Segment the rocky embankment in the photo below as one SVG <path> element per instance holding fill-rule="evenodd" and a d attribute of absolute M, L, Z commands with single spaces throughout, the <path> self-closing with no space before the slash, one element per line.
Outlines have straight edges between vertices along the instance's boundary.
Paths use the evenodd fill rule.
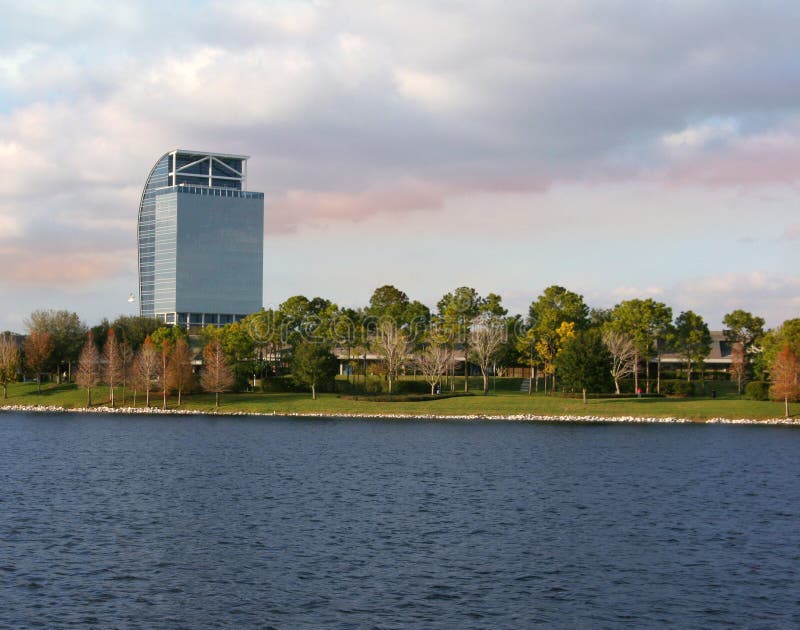
<path fill-rule="evenodd" d="M 684 424 L 695 423 L 718 424 L 759 425 L 800 425 L 800 418 L 745 419 L 714 418 L 702 420 L 672 417 L 604 416 L 578 415 L 549 415 L 527 414 L 501 415 L 488 414 L 474 415 L 400 414 L 384 414 L 376 413 L 364 414 L 332 413 L 321 412 L 317 413 L 305 412 L 299 413 L 283 412 L 211 411 L 164 409 L 137 407 L 117 407 L 113 408 L 105 406 L 72 409 L 54 406 L 0 405 L 0 412 L 49 413 L 79 413 L 141 415 L 178 415 L 269 416 L 334 418 L 362 418 L 440 420 L 491 420 L 541 422 L 598 423 L 669 424 Z"/>

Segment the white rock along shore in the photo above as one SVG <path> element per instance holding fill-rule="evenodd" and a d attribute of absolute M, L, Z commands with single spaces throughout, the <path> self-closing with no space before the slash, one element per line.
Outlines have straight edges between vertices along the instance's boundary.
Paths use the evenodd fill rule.
<path fill-rule="evenodd" d="M 754 425 L 800 425 L 800 418 L 774 418 L 761 420 L 742 418 L 738 419 L 714 418 L 703 420 L 693 420 L 685 418 L 664 417 L 566 415 L 513 414 L 509 415 L 482 414 L 472 415 L 404 414 L 299 412 L 284 412 L 208 411 L 149 408 L 117 407 L 67 408 L 52 406 L 0 405 L 0 412 L 123 414 L 134 415 L 186 415 L 253 416 L 257 417 L 264 416 L 334 418 L 448 420 L 486 420 L 587 423 L 688 424 L 692 423 Z"/>

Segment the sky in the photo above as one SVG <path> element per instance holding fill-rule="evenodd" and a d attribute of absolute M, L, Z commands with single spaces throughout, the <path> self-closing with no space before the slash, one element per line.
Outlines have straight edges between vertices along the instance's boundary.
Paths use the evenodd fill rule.
<path fill-rule="evenodd" d="M 248 189 L 265 192 L 264 304 L 271 307 L 296 294 L 325 297 L 343 306 L 365 306 L 375 287 L 391 283 L 430 306 L 459 285 L 501 294 L 510 311 L 523 313 L 544 288 L 555 283 L 582 294 L 591 307 L 610 307 L 624 299 L 653 297 L 679 311 L 695 309 L 717 330 L 725 313 L 739 307 L 764 317 L 770 327 L 800 314 L 800 4 L 795 1 L 584 1 L 289 1 L 127 2 L 0 0 L 0 330 L 24 331 L 25 317 L 37 308 L 76 310 L 88 325 L 139 311 L 126 297 L 137 290 L 136 226 L 139 198 L 149 170 L 163 153 L 178 148 L 248 155 Z"/>

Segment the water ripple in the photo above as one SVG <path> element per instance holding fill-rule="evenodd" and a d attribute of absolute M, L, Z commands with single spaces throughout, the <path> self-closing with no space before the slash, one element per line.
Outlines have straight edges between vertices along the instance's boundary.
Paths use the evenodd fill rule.
<path fill-rule="evenodd" d="M 571 425 L 303 419 L 3 414 L 0 429 L 0 627 L 65 626 L 211 628 L 270 627 L 566 627 L 775 627 L 800 625 L 800 602 L 794 588 L 800 581 L 800 554 L 794 542 L 800 515 L 800 432 L 792 429 L 706 426 Z"/>

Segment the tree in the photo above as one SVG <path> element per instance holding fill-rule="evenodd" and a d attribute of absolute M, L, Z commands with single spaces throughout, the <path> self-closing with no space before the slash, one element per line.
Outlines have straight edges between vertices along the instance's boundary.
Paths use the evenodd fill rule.
<path fill-rule="evenodd" d="M 80 387 L 86 388 L 87 394 L 87 408 L 92 406 L 91 390 L 100 383 L 101 377 L 100 355 L 94 342 L 93 337 L 90 331 L 80 354 L 75 380 L 76 384 Z"/>
<path fill-rule="evenodd" d="M 170 352 L 170 344 L 168 340 L 162 339 L 160 346 L 160 351 L 159 356 L 160 360 L 159 369 L 159 377 L 162 388 L 162 409 L 166 410 L 167 406 L 167 397 L 169 389 L 168 378 L 168 363 Z"/>
<path fill-rule="evenodd" d="M 447 330 L 454 350 L 458 344 L 462 345 L 464 353 L 464 374 L 465 378 L 464 391 L 468 391 L 469 385 L 470 326 L 479 313 L 483 301 L 475 289 L 468 287 L 460 287 L 447 294 L 437 303 L 440 325 L 443 330 Z"/>
<path fill-rule="evenodd" d="M 77 314 L 64 310 L 37 310 L 32 313 L 25 323 L 29 333 L 36 332 L 46 332 L 50 333 L 54 347 L 53 353 L 56 359 L 57 384 L 61 379 L 61 364 L 66 363 L 67 367 L 68 378 L 71 378 L 71 365 L 77 359 L 82 347 L 87 330 Z"/>
<path fill-rule="evenodd" d="M 50 363 L 54 348 L 51 333 L 44 331 L 34 331 L 26 336 L 23 344 L 25 364 L 29 372 L 33 374 L 37 384 L 37 393 L 41 394 L 41 375 Z"/>
<path fill-rule="evenodd" d="M 770 396 L 775 400 L 783 400 L 785 405 L 785 416 L 789 418 L 789 402 L 797 400 L 800 396 L 800 365 L 797 357 L 787 343 L 776 356 L 770 367 L 770 375 L 772 383 L 770 390 Z"/>
<path fill-rule="evenodd" d="M 632 338 L 626 334 L 612 329 L 605 329 L 602 333 L 602 340 L 611 357 L 610 372 L 614 382 L 616 395 L 620 395 L 620 380 L 631 374 L 635 371 L 635 363 L 637 355 L 637 350 Z"/>
<path fill-rule="evenodd" d="M 115 408 L 115 386 L 123 379 L 124 371 L 123 359 L 119 343 L 116 338 L 116 334 L 114 329 L 110 328 L 107 332 L 106 340 L 104 348 L 105 370 L 105 382 L 109 386 L 111 407 Z"/>
<path fill-rule="evenodd" d="M 506 328 L 501 317 L 490 312 L 485 312 L 474 320 L 470 332 L 470 340 L 471 356 L 480 368 L 483 380 L 483 391 L 484 395 L 488 393 L 489 385 L 489 369 L 494 363 L 506 339 Z"/>
<path fill-rule="evenodd" d="M 380 357 L 385 367 L 389 383 L 389 393 L 392 393 L 394 381 L 397 377 L 400 369 L 408 357 L 410 344 L 406 335 L 391 319 L 384 319 L 378 325 L 372 337 L 372 344 L 375 351 Z"/>
<path fill-rule="evenodd" d="M 155 345 L 149 336 L 145 338 L 135 357 L 133 371 L 134 381 L 136 390 L 144 390 L 146 395 L 146 406 L 150 407 L 150 393 L 152 389 L 153 383 L 157 376 L 160 358 L 159 353 Z"/>
<path fill-rule="evenodd" d="M 410 303 L 408 295 L 404 292 L 391 285 L 385 285 L 378 288 L 373 292 L 366 310 L 367 316 L 372 319 L 376 326 L 384 319 L 390 319 L 397 327 L 401 327 L 406 321 L 406 310 Z"/>
<path fill-rule="evenodd" d="M 701 316 L 690 310 L 681 313 L 675 320 L 674 344 L 677 351 L 687 362 L 687 381 L 691 381 L 692 363 L 702 363 L 710 353 L 712 340 L 708 327 Z"/>
<path fill-rule="evenodd" d="M 435 334 L 430 334 L 426 343 L 418 352 L 415 358 L 416 365 L 422 374 L 425 380 L 431 387 L 431 393 L 433 396 L 437 384 L 441 382 L 442 375 L 446 373 L 452 360 L 452 352 L 445 340 Z"/>
<path fill-rule="evenodd" d="M 119 348 L 121 371 L 122 399 L 122 404 L 125 404 L 126 389 L 127 383 L 130 377 L 133 366 L 134 353 L 131 346 L 128 342 L 123 340 L 119 344 Z"/>
<path fill-rule="evenodd" d="M 752 350 L 753 346 L 764 333 L 765 320 L 741 309 L 737 309 L 725 315 L 722 322 L 726 327 L 724 331 L 725 338 L 732 344 L 738 344 L 741 350 L 734 345 L 732 349 L 733 359 L 732 374 L 737 380 L 738 394 L 742 394 L 748 366 L 748 355 Z"/>
<path fill-rule="evenodd" d="M 16 380 L 20 362 L 20 355 L 18 346 L 11 334 L 7 333 L 0 336 L 0 384 L 3 388 L 3 395 L 4 399 L 8 399 L 8 384 Z"/>
<path fill-rule="evenodd" d="M 111 323 L 110 327 L 115 330 L 118 341 L 128 343 L 132 351 L 138 351 L 146 338 L 154 333 L 160 326 L 160 321 L 154 318 L 138 316 L 120 316 Z"/>
<path fill-rule="evenodd" d="M 174 347 L 170 355 L 167 370 L 167 381 L 169 389 L 176 390 L 178 399 L 177 403 L 180 407 L 182 400 L 182 393 L 191 383 L 193 374 L 191 362 L 192 355 L 186 338 L 179 338 L 176 342 Z"/>
<path fill-rule="evenodd" d="M 607 330 L 614 330 L 625 334 L 631 338 L 636 348 L 636 355 L 634 359 L 634 390 L 639 391 L 639 363 L 644 359 L 646 368 L 645 373 L 647 391 L 650 389 L 650 372 L 649 367 L 651 354 L 655 352 L 658 358 L 657 381 L 657 392 L 660 392 L 661 368 L 661 356 L 666 346 L 667 339 L 669 335 L 672 316 L 672 309 L 664 304 L 648 298 L 644 300 L 640 299 L 634 299 L 623 301 L 613 308 L 610 321 L 603 326 Z"/>
<path fill-rule="evenodd" d="M 582 390 L 583 404 L 587 403 L 587 391 L 596 392 L 607 391 L 610 383 L 612 357 L 603 342 L 600 330 L 595 328 L 576 332 L 574 336 L 567 340 L 556 361 L 562 383 L 568 387 Z"/>
<path fill-rule="evenodd" d="M 588 324 L 589 310 L 584 301 L 582 296 L 556 284 L 546 288 L 538 298 L 529 306 L 528 324 L 535 351 L 539 356 L 544 365 L 545 379 L 545 391 L 547 387 L 547 375 L 551 375 L 551 389 L 555 389 L 555 359 L 568 331 L 561 327 L 564 323 L 572 324 L 572 331 L 584 329 Z"/>
<path fill-rule="evenodd" d="M 229 365 L 221 342 L 218 338 L 214 338 L 205 347 L 203 353 L 203 366 L 200 377 L 200 381 L 201 385 L 204 390 L 215 394 L 215 409 L 219 408 L 219 394 L 227 391 L 233 386 L 235 379 Z"/>
<path fill-rule="evenodd" d="M 796 318 L 785 321 L 778 327 L 766 333 L 758 342 L 760 351 L 756 355 L 754 366 L 759 377 L 766 380 L 769 369 L 779 352 L 787 345 L 796 356 L 800 356 L 800 318 Z"/>
<path fill-rule="evenodd" d="M 338 360 L 330 351 L 328 346 L 307 341 L 301 341 L 292 353 L 291 368 L 292 377 L 299 383 L 311 388 L 312 399 L 316 400 L 316 390 L 319 385 L 333 382 L 338 368 Z"/>

